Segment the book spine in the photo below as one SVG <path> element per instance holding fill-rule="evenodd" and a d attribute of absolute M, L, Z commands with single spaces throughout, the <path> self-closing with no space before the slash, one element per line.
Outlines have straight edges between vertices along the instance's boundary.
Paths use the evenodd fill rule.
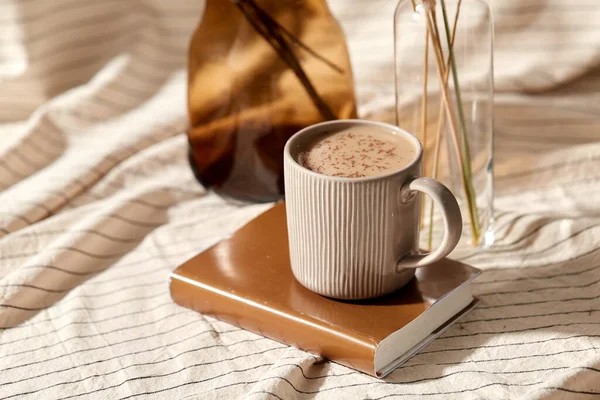
<path fill-rule="evenodd" d="M 370 375 L 374 375 L 374 357 L 377 343 L 358 339 L 354 336 L 331 326 L 327 326 L 309 316 L 300 317 L 287 312 L 271 308 L 266 304 L 258 304 L 236 296 L 230 293 L 190 280 L 178 275 L 176 270 L 171 276 L 170 288 L 171 296 L 177 304 L 204 314 L 213 316 L 221 320 L 238 326 L 244 329 L 323 357 Z"/>

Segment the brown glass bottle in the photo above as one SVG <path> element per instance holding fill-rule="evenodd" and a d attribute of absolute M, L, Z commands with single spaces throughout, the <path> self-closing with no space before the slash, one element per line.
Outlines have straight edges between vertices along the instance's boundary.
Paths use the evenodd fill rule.
<path fill-rule="evenodd" d="M 288 138 L 303 127 L 328 119 L 356 117 L 356 107 L 350 62 L 343 32 L 323 0 L 207 0 L 205 12 L 191 40 L 188 67 L 188 96 L 190 161 L 195 174 L 200 182 L 230 196 L 257 201 L 270 201 L 280 198 L 283 193 L 283 147 Z"/>

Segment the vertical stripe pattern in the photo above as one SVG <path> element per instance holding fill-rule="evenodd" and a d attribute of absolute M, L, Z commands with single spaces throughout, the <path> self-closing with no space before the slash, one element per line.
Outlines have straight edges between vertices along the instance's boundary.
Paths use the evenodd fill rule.
<path fill-rule="evenodd" d="M 294 274 L 303 285 L 318 293 L 335 298 L 352 299 L 375 297 L 389 292 L 406 280 L 406 276 L 396 277 L 395 268 L 402 251 L 394 245 L 404 238 L 395 225 L 408 226 L 414 221 L 414 207 L 406 207 L 400 212 L 398 195 L 404 179 L 397 177 L 370 181 L 354 182 L 311 173 L 293 162 L 286 160 L 286 193 L 287 211 L 290 221 L 288 225 L 291 247 L 291 261 Z M 404 247 L 413 248 L 413 240 Z"/>

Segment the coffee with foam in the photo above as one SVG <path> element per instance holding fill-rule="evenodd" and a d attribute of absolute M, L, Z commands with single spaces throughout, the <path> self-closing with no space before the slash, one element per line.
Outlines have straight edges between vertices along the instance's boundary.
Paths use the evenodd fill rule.
<path fill-rule="evenodd" d="M 361 178 L 385 175 L 402 169 L 409 165 L 416 158 L 416 146 L 409 138 L 383 130 L 379 131 L 370 127 L 353 127 L 325 134 L 309 144 L 305 151 L 300 154 L 298 160 L 302 166 L 315 172 L 331 176 L 351 178 Z"/>

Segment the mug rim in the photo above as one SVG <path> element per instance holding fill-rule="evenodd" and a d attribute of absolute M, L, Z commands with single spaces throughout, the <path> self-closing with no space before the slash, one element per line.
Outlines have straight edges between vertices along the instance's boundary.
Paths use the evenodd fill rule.
<path fill-rule="evenodd" d="M 311 125 L 302 129 L 290 137 L 286 143 L 284 149 L 284 160 L 305 172 L 316 177 L 333 181 L 350 182 L 361 182 L 378 180 L 387 178 L 402 174 L 419 163 L 422 157 L 423 149 L 422 145 L 416 136 L 405 130 L 397 126 L 388 123 L 363 119 L 341 119 L 339 120 L 325 121 Z M 403 168 L 394 171 L 383 175 L 370 176 L 358 178 L 334 176 L 318 173 L 303 166 L 291 155 L 291 149 L 295 142 L 301 137 L 317 129 L 322 129 L 330 126 L 343 125 L 345 124 L 368 126 L 374 126 L 395 132 L 393 133 L 403 135 L 413 141 L 416 147 L 417 152 L 413 160 Z"/>

